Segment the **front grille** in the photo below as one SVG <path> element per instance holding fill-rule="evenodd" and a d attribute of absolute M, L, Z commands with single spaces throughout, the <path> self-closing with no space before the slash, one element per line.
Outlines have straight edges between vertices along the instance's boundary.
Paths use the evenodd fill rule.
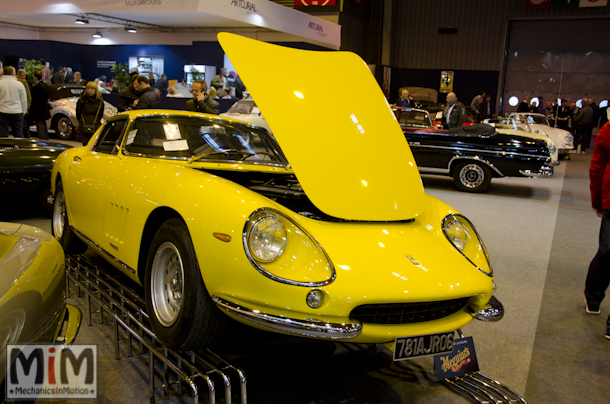
<path fill-rule="evenodd" d="M 362 323 L 383 324 L 406 324 L 430 321 L 446 317 L 455 313 L 463 309 L 468 303 L 469 297 L 442 301 L 411 303 L 371 304 L 358 306 L 350 313 L 350 318 L 358 320 Z"/>

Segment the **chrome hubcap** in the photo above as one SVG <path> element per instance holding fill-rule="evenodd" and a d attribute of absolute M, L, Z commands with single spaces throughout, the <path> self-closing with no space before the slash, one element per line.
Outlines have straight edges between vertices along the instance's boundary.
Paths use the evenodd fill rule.
<path fill-rule="evenodd" d="M 158 249 L 153 260 L 151 271 L 151 292 L 153 309 L 158 320 L 163 326 L 170 327 L 176 320 L 182 307 L 184 291 L 184 270 L 180 254 L 177 248 L 173 243 L 165 242 Z"/>
<path fill-rule="evenodd" d="M 60 240 L 63 235 L 66 219 L 66 215 L 65 200 L 63 192 L 57 192 L 54 202 L 53 211 L 52 221 L 53 233 L 56 238 Z"/>
<path fill-rule="evenodd" d="M 475 188 L 479 186 L 483 183 L 485 176 L 483 169 L 477 164 L 468 164 L 461 168 L 459 176 L 460 181 L 465 187 L 470 188 Z"/>
<path fill-rule="evenodd" d="M 60 118 L 57 124 L 58 135 L 64 136 L 68 136 L 71 134 L 72 130 L 72 125 L 69 119 L 67 118 Z"/>

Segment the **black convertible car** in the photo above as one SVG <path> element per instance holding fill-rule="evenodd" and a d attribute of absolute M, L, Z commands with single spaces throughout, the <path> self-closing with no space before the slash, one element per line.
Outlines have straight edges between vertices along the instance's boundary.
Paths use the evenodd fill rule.
<path fill-rule="evenodd" d="M 492 177 L 518 176 L 533 177 L 551 177 L 554 171 L 551 165 L 550 148 L 546 141 L 526 136 L 499 134 L 492 126 L 484 124 L 465 126 L 448 130 L 433 127 L 428 111 L 415 109 L 395 110 L 400 124 L 411 148 L 420 172 L 452 176 L 459 190 L 471 192 L 484 192 L 489 185 Z"/>
<path fill-rule="evenodd" d="M 51 213 L 52 207 L 48 199 L 51 195 L 50 190 L 50 176 L 53 163 L 59 154 L 72 146 L 52 141 L 44 140 L 0 138 L 0 193 L 3 197 L 3 202 L 16 200 L 20 202 L 27 201 L 36 203 L 47 213 Z"/>

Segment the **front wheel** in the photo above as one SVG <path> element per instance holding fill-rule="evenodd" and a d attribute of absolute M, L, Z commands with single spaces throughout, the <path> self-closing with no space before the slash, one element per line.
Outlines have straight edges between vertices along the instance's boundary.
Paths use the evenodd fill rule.
<path fill-rule="evenodd" d="M 52 221 L 52 234 L 61 244 L 66 254 L 77 254 L 82 253 L 87 250 L 87 245 L 79 239 L 69 226 L 66 205 L 66 201 L 62 183 L 61 181 L 57 183 L 53 202 Z"/>
<path fill-rule="evenodd" d="M 64 140 L 73 140 L 76 134 L 74 127 L 71 120 L 66 116 L 60 113 L 60 117 L 55 121 L 54 129 L 57 138 Z"/>
<path fill-rule="evenodd" d="M 172 218 L 163 223 L 153 238 L 148 254 L 146 266 L 145 293 L 147 308 L 153 331 L 167 347 L 180 350 L 196 350 L 213 345 L 217 342 L 225 329 L 228 319 L 212 301 L 204 284 L 188 229 L 180 218 Z"/>
<path fill-rule="evenodd" d="M 460 191 L 473 192 L 482 192 L 487 189 L 491 181 L 491 171 L 487 166 L 481 163 L 470 161 L 466 162 L 462 162 L 458 163 L 453 173 L 454 182 Z"/>

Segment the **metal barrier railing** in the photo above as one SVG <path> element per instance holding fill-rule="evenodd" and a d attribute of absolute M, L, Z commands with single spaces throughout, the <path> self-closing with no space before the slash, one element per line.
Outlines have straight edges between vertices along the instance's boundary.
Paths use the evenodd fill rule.
<path fill-rule="evenodd" d="M 71 281 L 76 287 L 78 297 L 84 291 L 88 326 L 92 325 L 93 303 L 99 307 L 99 324 L 104 323 L 104 314 L 109 315 L 112 319 L 114 327 L 115 358 L 120 360 L 120 330 L 127 332 L 127 356 L 133 356 L 134 345 L 138 345 L 140 355 L 148 354 L 150 397 L 152 403 L 155 399 L 155 369 L 160 370 L 162 381 L 163 397 L 169 397 L 170 389 L 174 387 L 177 395 L 183 395 L 185 383 L 190 390 L 194 404 L 199 404 L 199 391 L 203 384 L 208 389 L 208 403 L 216 404 L 216 391 L 215 382 L 221 380 L 224 387 L 224 403 L 232 404 L 232 386 L 228 371 L 236 375 L 239 381 L 239 395 L 241 404 L 247 404 L 246 378 L 244 372 L 238 367 L 231 365 L 228 360 L 211 350 L 180 352 L 169 349 L 161 344 L 150 328 L 144 300 L 139 293 L 118 281 L 84 255 L 66 256 L 66 289 L 69 297 Z"/>

